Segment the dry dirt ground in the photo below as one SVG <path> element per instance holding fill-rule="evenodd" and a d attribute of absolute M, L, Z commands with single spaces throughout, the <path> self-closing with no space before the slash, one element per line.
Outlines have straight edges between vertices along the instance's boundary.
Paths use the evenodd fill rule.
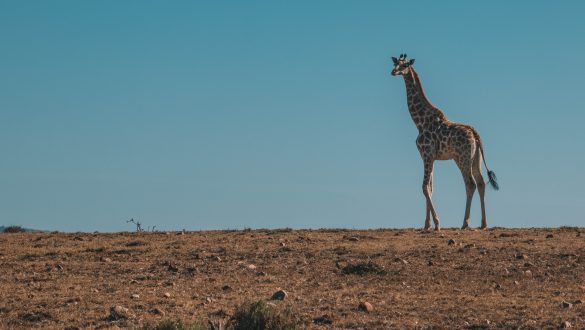
<path fill-rule="evenodd" d="M 495 229 L 483 231 L 446 229 L 440 232 L 415 230 L 265 230 L 132 233 L 30 233 L 0 234 L 0 328 L 28 329 L 32 328 L 57 329 L 134 327 L 166 319 L 227 319 L 242 302 L 269 298 L 281 288 L 289 294 L 285 299 L 273 304 L 290 305 L 309 328 L 387 329 L 398 328 L 556 328 L 570 325 L 575 328 L 585 328 L 585 235 L 585 228 L 540 229 Z M 110 308 L 117 305 L 129 308 L 128 319 L 110 319 Z M 368 262 L 370 267 L 355 268 L 365 274 L 344 273 L 345 267 Z M 357 306 L 364 301 L 370 302 L 374 309 L 370 312 L 361 311 Z"/>

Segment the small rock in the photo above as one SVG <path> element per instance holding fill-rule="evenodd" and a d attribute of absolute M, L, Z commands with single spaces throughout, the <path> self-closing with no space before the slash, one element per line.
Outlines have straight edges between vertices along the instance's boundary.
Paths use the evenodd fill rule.
<path fill-rule="evenodd" d="M 284 300 L 288 295 L 286 291 L 282 290 L 278 290 L 272 295 L 271 300 Z"/>
<path fill-rule="evenodd" d="M 518 254 L 514 257 L 516 257 L 516 259 L 521 260 L 528 258 L 523 254 Z"/>
<path fill-rule="evenodd" d="M 547 237 L 545 238 L 549 239 L 554 237 L 554 235 L 553 234 L 549 234 L 545 236 Z"/>
<path fill-rule="evenodd" d="M 560 328 L 572 328 L 572 324 L 568 321 L 563 321 L 560 326 L 562 327 Z"/>
<path fill-rule="evenodd" d="M 77 305 L 80 301 L 81 299 L 78 297 L 74 298 L 72 298 L 67 300 L 65 303 L 69 305 Z"/>
<path fill-rule="evenodd" d="M 232 287 L 228 285 L 224 285 L 222 288 L 223 291 L 231 291 L 232 289 Z"/>
<path fill-rule="evenodd" d="M 526 262 L 524 265 L 524 267 L 530 267 L 534 266 L 534 264 L 530 262 Z"/>
<path fill-rule="evenodd" d="M 156 315 L 165 316 L 165 312 L 162 310 L 158 308 L 154 308 L 149 311 L 150 313 Z"/>
<path fill-rule="evenodd" d="M 568 308 L 566 309 L 572 308 L 573 304 L 565 301 L 564 300 L 561 304 L 561 306 L 564 308 Z"/>
<path fill-rule="evenodd" d="M 503 290 L 503 286 L 500 284 L 496 284 L 495 289 L 499 290 Z"/>
<path fill-rule="evenodd" d="M 524 270 L 524 275 L 527 276 L 532 276 L 532 272 L 530 270 L 526 270 L 525 272 Z"/>
<path fill-rule="evenodd" d="M 257 267 L 253 264 L 249 264 L 249 265 L 245 267 L 249 270 L 256 270 Z"/>
<path fill-rule="evenodd" d="M 432 260 L 429 260 L 428 262 L 428 266 L 433 266 L 434 264 Z"/>
<path fill-rule="evenodd" d="M 355 236 L 351 236 L 347 238 L 349 239 L 347 240 L 352 241 L 359 241 L 359 237 Z"/>
<path fill-rule="evenodd" d="M 286 247 L 286 243 L 282 242 L 280 244 L 281 247 Z"/>
<path fill-rule="evenodd" d="M 139 299 L 140 298 L 139 294 L 132 294 L 131 297 L 133 299 Z"/>
<path fill-rule="evenodd" d="M 112 261 L 110 258 L 105 257 L 101 257 L 100 260 L 100 261 L 108 263 Z"/>
<path fill-rule="evenodd" d="M 127 319 L 132 317 L 132 315 L 128 308 L 126 308 L 118 305 L 110 308 L 110 312 L 109 319 L 112 320 Z"/>
<path fill-rule="evenodd" d="M 449 245 L 454 245 L 455 243 L 456 242 L 452 239 L 449 239 L 448 244 Z"/>
<path fill-rule="evenodd" d="M 221 262 L 222 261 L 221 257 L 217 256 L 216 255 L 213 259 L 218 262 Z"/>
<path fill-rule="evenodd" d="M 210 297 L 206 297 L 206 302 L 208 303 L 212 303 L 213 301 L 214 300 Z"/>
<path fill-rule="evenodd" d="M 399 262 L 404 264 L 408 264 L 408 261 L 404 259 L 397 257 L 393 260 L 396 262 Z"/>
<path fill-rule="evenodd" d="M 579 299 L 573 302 L 574 305 L 581 304 L 583 303 L 583 301 Z"/>
<path fill-rule="evenodd" d="M 374 309 L 373 305 L 370 303 L 366 301 L 362 302 L 359 303 L 358 309 L 361 311 L 368 312 L 372 312 Z"/>
<path fill-rule="evenodd" d="M 171 294 L 169 292 L 165 292 L 163 295 L 164 297 L 169 298 L 171 297 Z"/>
<path fill-rule="evenodd" d="M 519 282 L 518 281 L 514 281 L 515 286 L 516 285 L 519 285 Z"/>

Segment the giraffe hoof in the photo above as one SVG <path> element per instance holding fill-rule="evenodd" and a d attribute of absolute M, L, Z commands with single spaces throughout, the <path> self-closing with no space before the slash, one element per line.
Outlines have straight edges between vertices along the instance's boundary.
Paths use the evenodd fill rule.
<path fill-rule="evenodd" d="M 442 229 L 439 227 L 435 227 L 435 231 L 439 231 Z"/>
<path fill-rule="evenodd" d="M 483 225 L 479 228 L 482 230 L 487 230 L 487 225 Z"/>
<path fill-rule="evenodd" d="M 425 226 L 424 229 L 424 231 L 428 231 L 432 228 L 429 226 Z"/>
<path fill-rule="evenodd" d="M 470 229 L 470 228 L 468 224 L 464 224 L 461 228 L 461 230 L 466 230 Z"/>

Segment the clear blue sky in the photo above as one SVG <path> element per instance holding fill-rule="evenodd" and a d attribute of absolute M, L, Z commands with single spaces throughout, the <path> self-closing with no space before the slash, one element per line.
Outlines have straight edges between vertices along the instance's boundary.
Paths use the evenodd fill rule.
<path fill-rule="evenodd" d="M 390 76 L 391 57 L 405 52 L 417 60 L 415 65 L 430 100 L 452 120 L 474 125 L 483 137 L 488 165 L 498 174 L 502 190 L 487 192 L 489 226 L 551 226 L 584 224 L 585 104 L 585 3 L 577 1 L 492 1 L 483 3 L 463 1 L 392 2 L 386 1 L 1 1 L 0 7 L 0 223 L 50 230 L 79 231 L 133 230 L 125 221 L 133 217 L 162 229 L 202 229 L 258 227 L 347 227 L 351 228 L 422 227 L 426 208 L 421 190 L 422 164 L 414 142 L 418 133 L 407 112 L 403 78 Z M 436 163 L 434 201 L 444 226 L 461 226 L 466 195 L 461 177 L 453 161 Z M 480 225 L 479 199 L 476 194 L 472 211 L 472 226 Z"/>

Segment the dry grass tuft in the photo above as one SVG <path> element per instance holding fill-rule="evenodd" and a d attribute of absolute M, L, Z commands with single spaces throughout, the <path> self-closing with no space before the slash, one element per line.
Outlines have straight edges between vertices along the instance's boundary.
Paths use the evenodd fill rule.
<path fill-rule="evenodd" d="M 232 325 L 228 328 L 235 330 L 289 330 L 300 329 L 302 328 L 302 324 L 298 317 L 293 314 L 292 310 L 289 306 L 282 308 L 270 303 L 266 303 L 264 300 L 251 303 L 245 303 L 238 308 L 235 314 L 232 318 Z"/>
<path fill-rule="evenodd" d="M 342 274 L 354 274 L 362 276 L 368 274 L 384 275 L 386 272 L 382 267 L 373 262 L 370 261 L 366 262 L 362 262 L 355 264 L 349 264 L 342 268 Z"/>
<path fill-rule="evenodd" d="M 193 322 L 186 322 L 178 319 L 176 320 L 164 320 L 157 324 L 156 325 L 148 324 L 142 327 L 141 330 L 206 330 L 208 329 L 203 322 L 199 321 Z"/>

